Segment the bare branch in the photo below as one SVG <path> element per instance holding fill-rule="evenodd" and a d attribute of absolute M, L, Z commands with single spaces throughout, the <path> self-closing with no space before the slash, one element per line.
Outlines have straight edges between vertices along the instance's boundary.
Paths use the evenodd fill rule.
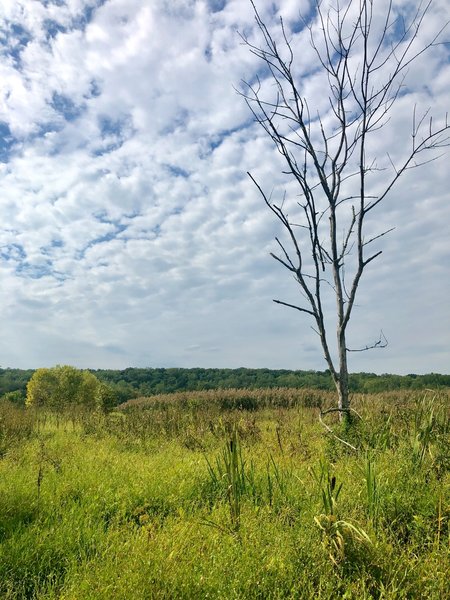
<path fill-rule="evenodd" d="M 367 351 L 373 349 L 377 349 L 384 348 L 388 346 L 388 341 L 385 336 L 382 330 L 381 329 L 379 339 L 375 342 L 373 344 L 367 345 L 363 348 L 355 349 L 346 348 L 347 352 L 362 352 Z"/>
<path fill-rule="evenodd" d="M 303 308 L 280 300 L 275 299 L 272 301 L 278 304 L 286 306 L 308 314 L 314 317 L 316 317 L 315 313 L 308 309 Z"/>
<path fill-rule="evenodd" d="M 380 234 L 377 235 L 371 238 L 363 243 L 363 246 L 366 246 L 372 242 L 382 237 L 395 230 L 397 228 L 393 227 L 387 230 L 386 230 Z"/>
<path fill-rule="evenodd" d="M 327 414 L 334 412 L 338 412 L 341 416 L 344 412 L 344 414 L 348 415 L 352 413 L 356 414 L 360 419 L 362 419 L 360 415 L 353 409 L 349 407 L 345 408 L 330 408 L 326 410 L 321 410 L 319 414 L 319 421 L 329 434 L 333 436 L 337 440 L 352 450 L 357 451 L 357 447 L 351 444 L 342 438 L 336 435 L 334 431 L 324 422 L 323 417 Z"/>

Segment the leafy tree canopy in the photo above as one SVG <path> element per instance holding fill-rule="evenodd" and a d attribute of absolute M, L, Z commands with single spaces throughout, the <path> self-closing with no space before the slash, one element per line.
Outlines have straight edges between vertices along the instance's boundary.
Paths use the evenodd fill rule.
<path fill-rule="evenodd" d="M 79 370 L 69 365 L 59 366 L 51 368 L 41 368 L 36 370 L 27 385 L 26 406 L 43 406 L 59 410 L 71 406 L 75 406 L 93 409 L 114 405 L 113 392 L 106 384 L 99 381 L 96 376 L 86 370 Z"/>

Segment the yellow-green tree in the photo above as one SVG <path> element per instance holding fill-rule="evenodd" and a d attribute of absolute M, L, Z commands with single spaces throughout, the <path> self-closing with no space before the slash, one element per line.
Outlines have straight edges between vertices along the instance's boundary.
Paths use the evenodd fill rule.
<path fill-rule="evenodd" d="M 43 368 L 37 369 L 28 383 L 26 403 L 27 406 L 46 407 L 59 410 L 71 406 L 90 408 L 102 408 L 102 388 L 103 384 L 91 373 L 85 370 L 80 370 L 68 365 L 58 366 L 51 368 Z"/>

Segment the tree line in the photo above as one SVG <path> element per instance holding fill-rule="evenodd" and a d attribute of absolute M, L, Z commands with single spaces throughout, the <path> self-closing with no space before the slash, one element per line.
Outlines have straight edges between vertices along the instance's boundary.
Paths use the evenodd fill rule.
<path fill-rule="evenodd" d="M 99 381 L 107 385 L 109 393 L 113 397 L 108 401 L 119 404 L 135 397 L 166 393 L 216 389 L 296 388 L 306 388 L 326 390 L 333 390 L 333 384 L 328 371 L 273 369 L 258 369 L 240 368 L 236 369 L 174 368 L 129 368 L 122 370 L 89 370 Z M 352 393 L 372 393 L 399 390 L 419 390 L 430 388 L 450 387 L 450 375 L 432 373 L 424 375 L 410 374 L 404 376 L 392 374 L 354 373 L 349 375 L 349 388 Z M 35 371 L 31 369 L 26 370 L 9 368 L 0 368 L 0 396 L 19 405 L 25 405 L 27 385 Z"/>

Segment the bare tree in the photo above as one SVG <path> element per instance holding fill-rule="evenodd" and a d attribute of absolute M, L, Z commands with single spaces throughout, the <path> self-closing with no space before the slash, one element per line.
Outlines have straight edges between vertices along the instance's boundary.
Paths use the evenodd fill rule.
<path fill-rule="evenodd" d="M 294 44 L 282 19 L 275 33 L 270 32 L 252 1 L 253 7 L 261 41 L 257 43 L 242 34 L 243 43 L 262 61 L 264 75 L 242 85 L 241 91 L 256 120 L 272 140 L 285 163 L 285 172 L 297 186 L 294 217 L 289 212 L 286 196 L 276 204 L 249 172 L 267 206 L 281 223 L 286 238 L 275 237 L 280 253 L 270 255 L 294 275 L 304 300 L 300 305 L 274 300 L 309 316 L 319 337 L 325 358 L 338 394 L 338 412 L 342 418 L 348 418 L 350 409 L 348 378 L 348 352 L 346 335 L 363 272 L 383 251 L 372 248 L 375 242 L 393 229 L 375 230 L 369 218 L 405 172 L 436 159 L 436 153 L 426 153 L 449 145 L 449 126 L 447 116 L 436 124 L 427 110 L 419 111 L 416 106 L 411 107 L 412 130 L 410 143 L 402 155 L 392 157 L 387 150 L 380 167 L 371 142 L 378 141 L 392 125 L 390 118 L 394 106 L 405 94 L 405 78 L 411 66 L 425 52 L 440 45 L 445 25 L 429 39 L 420 43 L 423 26 L 432 2 L 420 3 L 408 20 L 399 14 L 391 1 L 377 2 L 377 15 L 374 11 L 374 0 L 350 0 L 325 10 L 322 2 L 317 2 L 313 16 L 303 21 L 303 34 L 307 34 L 316 62 L 309 74 L 320 72 L 324 78 L 327 104 L 321 112 L 312 108 L 303 92 L 308 77 L 303 77 L 294 56 Z M 332 346 L 324 299 L 330 289 L 335 299 L 336 348 Z M 382 334 L 378 341 L 358 350 L 385 346 L 387 342 Z M 385 10 L 380 21 L 379 10 Z"/>

